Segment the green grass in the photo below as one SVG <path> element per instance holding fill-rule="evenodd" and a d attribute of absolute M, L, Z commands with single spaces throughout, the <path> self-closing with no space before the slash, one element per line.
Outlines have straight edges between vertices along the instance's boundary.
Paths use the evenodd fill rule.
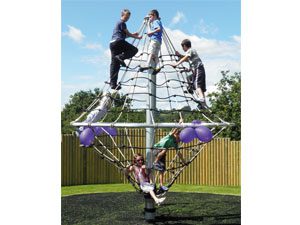
<path fill-rule="evenodd" d="M 98 184 L 94 185 L 86 185 L 70 186 L 66 186 L 61 188 L 61 193 L 62 197 L 66 196 L 83 194 L 100 193 L 123 192 L 135 192 L 135 189 L 129 184 Z M 240 196 L 241 191 L 240 187 L 234 187 L 212 186 L 208 186 L 190 185 L 176 184 L 171 187 L 171 188 L 169 192 L 183 192 L 206 193 L 216 194 L 231 195 L 235 195 Z"/>

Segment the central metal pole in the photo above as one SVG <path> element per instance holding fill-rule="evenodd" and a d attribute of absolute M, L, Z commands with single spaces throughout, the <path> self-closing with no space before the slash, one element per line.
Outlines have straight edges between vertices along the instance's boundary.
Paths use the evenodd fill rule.
<path fill-rule="evenodd" d="M 156 109 L 156 85 L 155 87 L 156 81 L 156 75 L 152 75 L 153 70 L 149 68 L 148 73 L 148 75 L 151 76 L 151 82 L 149 79 L 148 84 L 149 97 L 147 101 L 148 107 L 146 111 L 146 123 L 149 124 L 153 124 L 155 121 L 155 113 L 154 109 Z M 151 127 L 153 128 L 146 128 L 146 166 L 149 172 L 153 171 L 151 170 L 154 159 L 153 152 L 151 149 L 153 147 L 155 139 L 155 128 Z M 145 220 L 147 221 L 151 221 L 155 220 L 155 206 L 154 201 L 151 197 L 149 193 L 145 198 Z M 154 181 L 154 176 L 151 172 L 150 174 L 150 178 Z"/>

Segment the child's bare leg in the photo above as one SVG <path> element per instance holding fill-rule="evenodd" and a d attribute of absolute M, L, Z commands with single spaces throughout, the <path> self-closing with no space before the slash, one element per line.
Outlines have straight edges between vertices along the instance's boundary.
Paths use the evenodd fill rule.
<path fill-rule="evenodd" d="M 200 87 L 198 87 L 197 89 L 196 87 L 196 92 L 199 98 L 199 100 L 204 99 L 205 102 L 205 97 L 204 93 Z"/>
<path fill-rule="evenodd" d="M 160 186 L 163 186 L 164 173 L 162 172 L 159 173 L 159 178 Z"/>
<path fill-rule="evenodd" d="M 149 192 L 151 196 L 154 200 L 156 203 L 158 200 L 158 199 L 155 194 L 153 190 L 152 190 Z"/>
<path fill-rule="evenodd" d="M 156 58 L 154 54 L 149 54 L 147 62 L 147 67 L 151 67 L 151 70 L 153 68 L 154 69 L 156 65 L 156 63 L 155 58 Z"/>

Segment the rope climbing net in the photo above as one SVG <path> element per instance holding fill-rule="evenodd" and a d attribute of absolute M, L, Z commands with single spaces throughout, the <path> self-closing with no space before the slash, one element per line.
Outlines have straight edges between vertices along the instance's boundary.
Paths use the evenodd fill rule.
<path fill-rule="evenodd" d="M 90 146 L 104 159 L 122 171 L 132 163 L 133 154 L 147 150 L 153 151 L 153 145 L 149 147 L 137 140 L 144 140 L 145 132 L 139 132 L 134 128 L 153 128 L 155 133 L 159 129 L 166 132 L 171 128 L 184 128 L 191 127 L 196 128 L 202 126 L 209 128 L 214 138 L 227 127 L 233 125 L 223 120 L 208 108 L 202 109 L 198 109 L 197 94 L 189 89 L 191 83 L 190 79 L 192 75 L 185 66 L 172 67 L 170 63 L 178 61 L 178 57 L 175 53 L 175 49 L 166 31 L 163 28 L 162 44 L 157 63 L 156 68 L 145 67 L 149 55 L 148 51 L 150 40 L 148 36 L 140 40 L 133 40 L 132 44 L 138 48 L 138 53 L 132 58 L 126 61 L 127 66 L 120 69 L 120 79 L 119 83 L 122 87 L 121 91 L 110 90 L 109 82 L 105 82 L 105 84 L 99 95 L 93 101 L 85 111 L 75 120 L 70 124 L 76 127 L 78 132 L 85 133 L 90 137 L 85 145 Z M 204 148 L 207 143 L 196 139 L 196 141 L 180 144 L 173 158 L 168 158 L 166 162 L 165 181 L 166 185 L 169 189 L 183 171 L 200 153 Z M 149 24 L 149 18 L 146 16 L 138 32 L 144 34 Z M 139 185 L 133 176 L 129 174 L 128 180 L 136 189 L 140 191 Z M 179 151 L 184 156 L 186 163 L 182 164 L 178 155 Z M 150 140 L 154 144 L 161 137 L 154 135 L 154 140 Z M 147 111 L 150 116 L 150 122 L 146 120 L 145 115 Z M 156 89 L 154 93 L 149 91 L 151 85 Z M 149 101 L 155 101 L 155 107 L 151 107 Z M 179 119 L 183 119 L 184 123 L 178 123 Z M 156 71 L 155 78 L 153 80 L 153 71 Z M 191 121 L 200 120 L 200 124 Z"/>

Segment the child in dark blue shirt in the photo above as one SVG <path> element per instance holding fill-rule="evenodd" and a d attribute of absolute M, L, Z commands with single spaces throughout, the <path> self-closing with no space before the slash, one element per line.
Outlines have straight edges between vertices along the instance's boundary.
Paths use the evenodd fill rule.
<path fill-rule="evenodd" d="M 121 85 L 117 85 L 118 75 L 120 68 L 121 65 L 125 67 L 126 65 L 124 61 L 126 59 L 132 58 L 138 51 L 136 47 L 129 43 L 125 41 L 125 38 L 130 37 L 137 39 L 141 39 L 142 37 L 143 36 L 139 36 L 137 32 L 135 33 L 130 33 L 127 28 L 126 23 L 129 19 L 131 14 L 129 10 L 128 9 L 124 9 L 121 13 L 121 20 L 117 22 L 117 23 L 113 31 L 112 39 L 110 42 L 111 57 L 110 74 L 110 85 L 112 89 L 116 89 L 117 90 L 121 89 Z"/>

